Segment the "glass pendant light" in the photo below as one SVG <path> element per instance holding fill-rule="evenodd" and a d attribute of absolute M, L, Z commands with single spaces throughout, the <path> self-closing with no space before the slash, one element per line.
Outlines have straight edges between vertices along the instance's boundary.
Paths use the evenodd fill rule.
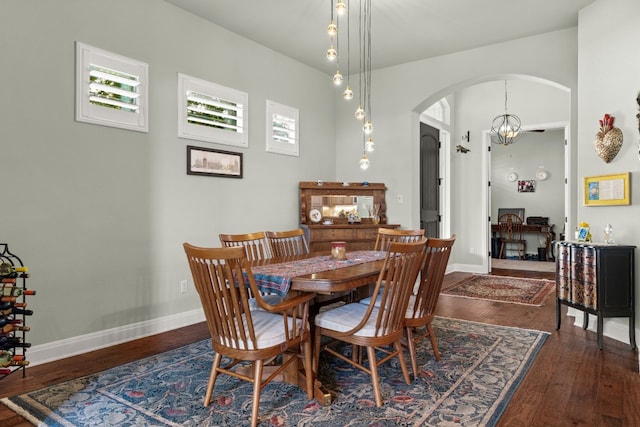
<path fill-rule="evenodd" d="M 343 94 L 343 96 L 345 100 L 349 100 L 353 99 L 353 91 L 351 90 L 349 85 L 348 84 Z"/>
<path fill-rule="evenodd" d="M 329 36 L 332 37 L 336 35 L 337 33 L 337 27 L 333 20 L 332 19 L 330 23 L 328 26 L 327 31 Z"/>
<path fill-rule="evenodd" d="M 343 78 L 339 71 L 340 70 L 337 70 L 333 77 L 333 82 L 336 86 L 340 86 L 342 84 Z"/>
<path fill-rule="evenodd" d="M 366 135 L 370 135 L 373 131 L 373 127 L 371 121 L 369 120 L 367 120 L 363 127 L 363 131 Z"/>
<path fill-rule="evenodd" d="M 361 121 L 364 119 L 365 113 L 364 115 L 364 110 L 362 107 L 362 105 L 359 105 L 355 112 L 355 115 L 356 119 Z"/>
<path fill-rule="evenodd" d="M 333 45 L 331 45 L 326 54 L 328 60 L 333 61 L 337 58 L 337 52 Z"/>
<path fill-rule="evenodd" d="M 365 151 L 368 152 L 373 152 L 375 149 L 375 145 L 371 137 L 369 137 L 366 142 L 365 145 Z"/>
<path fill-rule="evenodd" d="M 346 10 L 346 6 L 343 0 L 338 0 L 338 1 L 335 7 L 336 11 L 338 15 L 342 15 L 344 14 Z"/>
<path fill-rule="evenodd" d="M 491 129 L 491 138 L 492 142 L 502 145 L 508 145 L 515 142 L 520 132 L 521 122 L 518 116 L 512 114 L 508 114 L 507 109 L 507 82 L 505 79 L 505 111 L 503 115 L 500 115 L 494 118 Z"/>
<path fill-rule="evenodd" d="M 363 155 L 359 162 L 361 170 L 366 170 L 369 168 L 370 164 L 370 162 L 366 156 L 367 155 L 363 153 Z"/>

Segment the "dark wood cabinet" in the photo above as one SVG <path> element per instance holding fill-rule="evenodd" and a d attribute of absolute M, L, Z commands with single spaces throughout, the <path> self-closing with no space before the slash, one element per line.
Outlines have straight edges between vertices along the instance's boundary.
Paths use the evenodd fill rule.
<path fill-rule="evenodd" d="M 399 225 L 387 224 L 385 195 L 386 187 L 383 183 L 356 183 L 320 182 L 299 182 L 299 211 L 301 228 L 305 230 L 307 240 L 311 251 L 322 251 L 330 249 L 332 241 L 347 241 L 347 251 L 362 250 L 373 250 L 379 228 L 399 228 Z"/>
<path fill-rule="evenodd" d="M 563 241 L 557 243 L 556 272 L 556 309 L 557 329 L 560 329 L 561 304 L 580 310 L 584 312 L 583 325 L 584 330 L 588 327 L 588 314 L 597 315 L 597 337 L 599 349 L 603 349 L 603 319 L 609 317 L 629 317 L 629 340 L 632 348 L 636 349 L 635 334 L 634 288 L 635 284 L 635 246 L 621 245 L 610 245 Z"/>

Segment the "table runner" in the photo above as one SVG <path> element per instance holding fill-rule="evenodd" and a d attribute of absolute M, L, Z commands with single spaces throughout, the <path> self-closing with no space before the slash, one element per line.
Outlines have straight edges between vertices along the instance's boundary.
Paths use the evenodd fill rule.
<path fill-rule="evenodd" d="M 365 263 L 384 259 L 386 255 L 386 251 L 354 251 L 346 254 L 346 260 L 338 260 L 334 259 L 329 256 L 321 256 L 287 262 L 270 264 L 262 266 L 252 267 L 252 272 L 258 286 L 263 292 L 272 293 L 285 297 L 290 287 L 291 281 L 293 277 L 341 268 L 353 265 Z"/>

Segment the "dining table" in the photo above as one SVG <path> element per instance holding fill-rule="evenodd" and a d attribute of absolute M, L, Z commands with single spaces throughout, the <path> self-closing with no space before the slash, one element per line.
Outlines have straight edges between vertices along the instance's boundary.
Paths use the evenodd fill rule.
<path fill-rule="evenodd" d="M 354 251 L 346 253 L 345 259 L 335 259 L 327 252 L 314 252 L 307 254 L 283 258 L 273 258 L 254 261 L 249 265 L 259 289 L 264 292 L 275 293 L 285 298 L 289 295 L 294 295 L 300 292 L 311 292 L 320 295 L 328 295 L 357 290 L 375 283 L 384 265 L 386 251 Z M 304 389 L 306 384 L 301 362 L 297 365 L 291 364 L 293 368 L 284 372 L 282 380 L 289 383 L 296 384 Z M 332 395 L 316 377 L 314 383 L 314 398 L 319 402 L 326 405 L 331 404 Z M 309 323 L 313 327 L 313 317 Z"/>

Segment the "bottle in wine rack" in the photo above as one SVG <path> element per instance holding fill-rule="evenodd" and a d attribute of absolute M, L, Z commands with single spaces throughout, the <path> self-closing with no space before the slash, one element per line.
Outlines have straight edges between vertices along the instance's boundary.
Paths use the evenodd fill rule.
<path fill-rule="evenodd" d="M 7 350 L 17 348 L 27 348 L 31 347 L 31 343 L 30 343 L 16 342 L 18 343 L 14 343 L 0 344 L 0 350 Z"/>
<path fill-rule="evenodd" d="M 8 324 L 0 328 L 0 333 L 8 333 L 18 331 L 30 331 L 30 327 L 28 326 L 19 325 L 15 324 Z"/>
<path fill-rule="evenodd" d="M 0 339 L 0 345 L 3 345 L 13 343 L 21 343 L 22 341 L 22 337 L 12 336 L 1 336 Z"/>
<path fill-rule="evenodd" d="M 24 266 L 15 266 L 8 262 L 2 262 L 0 265 L 0 276 L 5 277 L 17 277 L 19 273 L 28 273 L 28 267 Z"/>
<path fill-rule="evenodd" d="M 10 315 L 33 315 L 33 310 L 29 310 L 20 308 L 13 307 L 4 310 L 0 309 L 0 316 L 5 315 L 5 316 Z"/>
<path fill-rule="evenodd" d="M 3 311 L 14 308 L 26 308 L 27 304 L 26 302 L 0 302 L 0 311 Z"/>
<path fill-rule="evenodd" d="M 10 316 L 0 315 L 0 328 L 10 324 L 20 324 L 22 323 L 22 319 L 16 319 Z"/>
<path fill-rule="evenodd" d="M 1 292 L 0 290 L 0 295 L 10 297 L 18 297 L 22 295 L 35 295 L 37 291 L 30 289 L 24 289 L 20 287 L 16 286 L 3 286 Z"/>
<path fill-rule="evenodd" d="M 15 366 L 14 363 L 26 362 L 24 356 L 25 355 L 14 355 L 11 351 L 1 350 L 0 353 L 0 367 Z"/>

